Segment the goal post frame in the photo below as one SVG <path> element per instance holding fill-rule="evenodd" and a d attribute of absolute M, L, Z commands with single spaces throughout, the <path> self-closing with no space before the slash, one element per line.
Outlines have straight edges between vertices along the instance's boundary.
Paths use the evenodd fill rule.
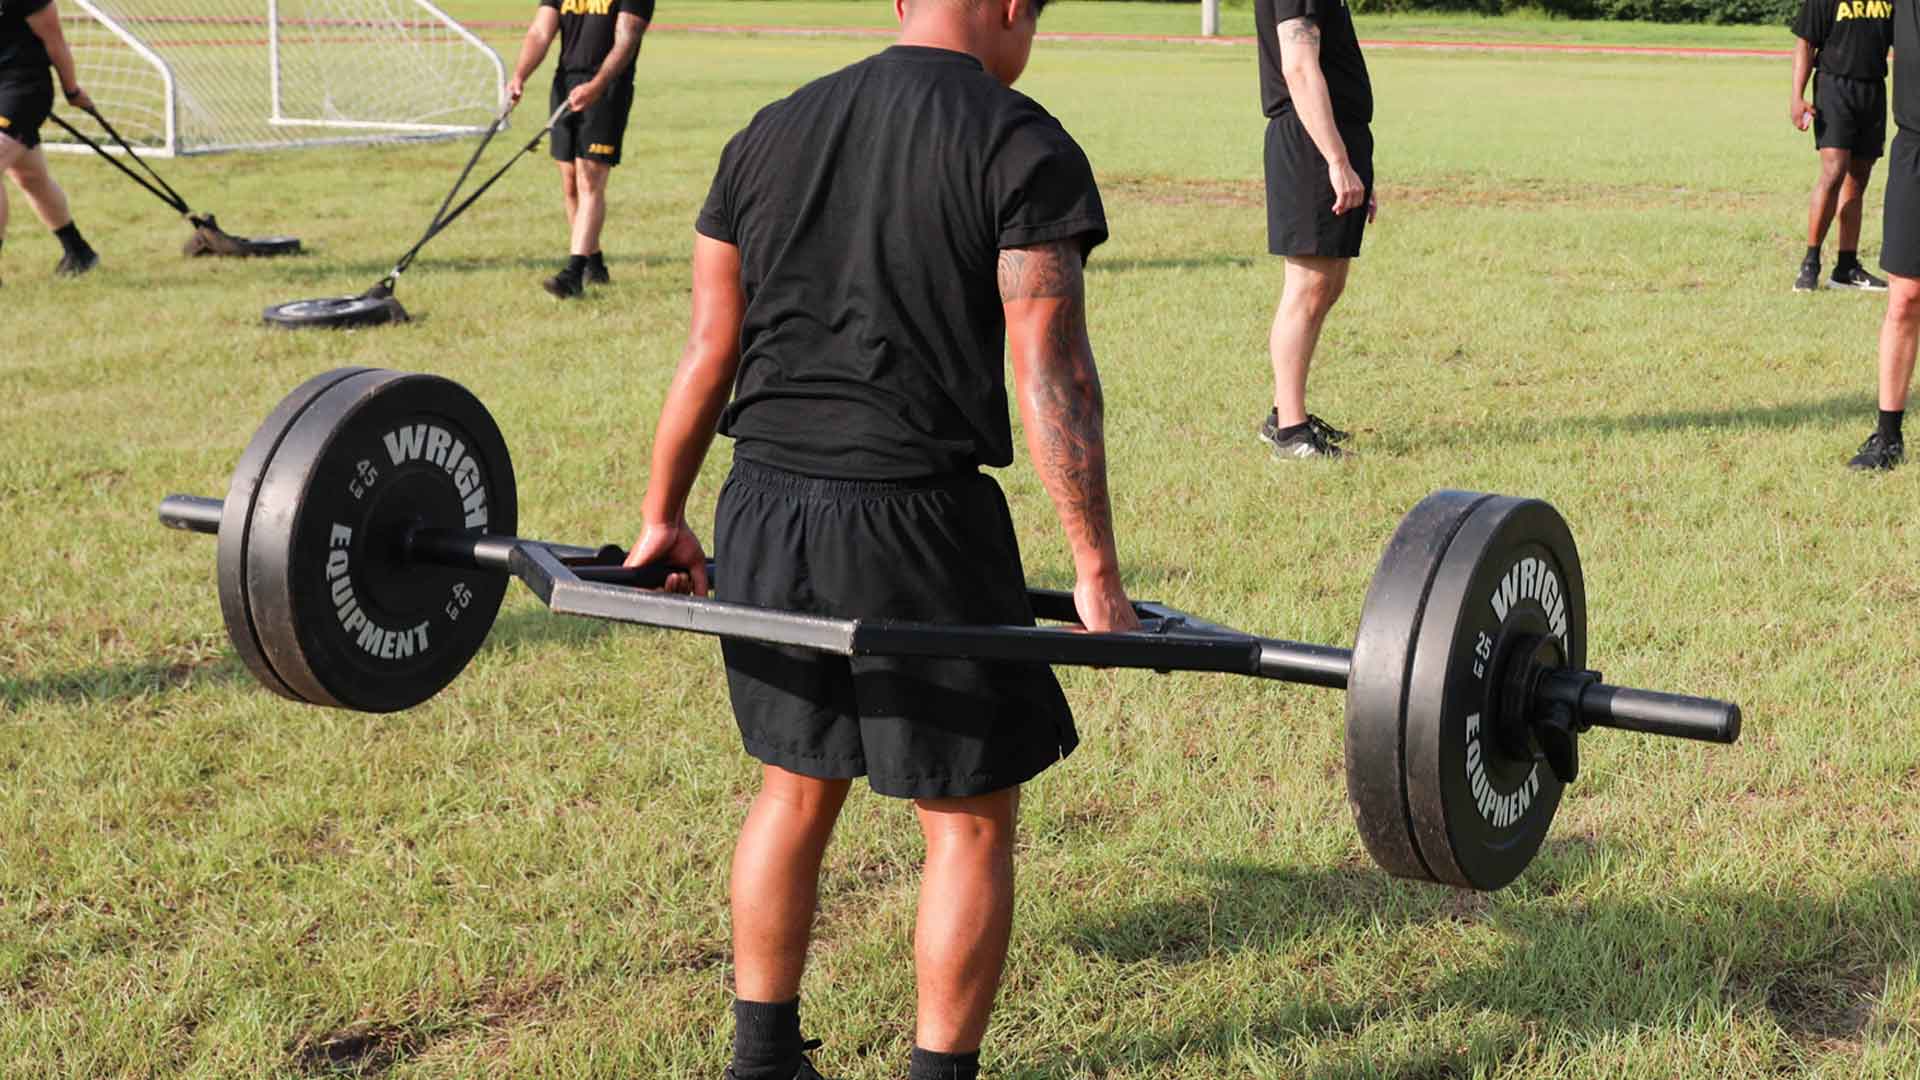
<path fill-rule="evenodd" d="M 289 115 L 283 88 L 282 0 L 260 0 L 259 17 L 265 28 L 266 78 L 252 122 L 269 130 L 287 129 L 287 138 L 260 138 L 229 131 L 224 136 L 184 142 L 180 117 L 182 94 L 181 76 L 167 57 L 96 0 L 69 0 L 86 19 L 131 53 L 137 65 L 150 69 L 160 84 L 159 131 L 148 130 L 158 143 L 140 143 L 140 152 L 161 158 L 238 151 L 286 149 L 405 140 L 434 140 L 481 134 L 487 127 L 485 122 L 459 123 Z M 432 25 L 485 58 L 485 67 L 491 71 L 494 115 L 506 108 L 507 67 L 497 50 L 430 0 L 403 0 L 418 16 L 398 23 L 402 29 Z M 90 152 L 83 143 L 49 139 L 42 144 L 54 152 Z M 110 153 L 120 153 L 119 147 L 106 147 Z M 111 103 L 102 102 L 111 117 Z"/>

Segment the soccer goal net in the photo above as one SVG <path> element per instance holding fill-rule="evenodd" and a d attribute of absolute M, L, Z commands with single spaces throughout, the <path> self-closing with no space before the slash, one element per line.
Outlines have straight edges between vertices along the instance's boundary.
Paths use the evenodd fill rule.
<path fill-rule="evenodd" d="M 61 15 L 81 81 L 106 119 L 136 148 L 179 154 L 452 136 L 485 129 L 504 104 L 505 67 L 493 49 L 427 0 L 68 0 Z M 47 144 L 81 146 L 55 126 L 47 127 Z M 60 111 L 84 131 L 95 126 L 68 108 Z"/>

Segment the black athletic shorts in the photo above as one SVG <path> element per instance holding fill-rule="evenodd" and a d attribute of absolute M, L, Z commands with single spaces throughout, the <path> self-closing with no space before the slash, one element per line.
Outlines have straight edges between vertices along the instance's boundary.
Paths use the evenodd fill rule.
<path fill-rule="evenodd" d="M 50 77 L 43 80 L 22 82 L 0 81 L 0 133 L 20 142 L 30 150 L 40 144 L 40 129 L 52 110 L 54 102 L 52 81 Z"/>
<path fill-rule="evenodd" d="M 900 483 L 816 479 L 737 459 L 717 503 L 715 531 L 718 599 L 842 618 L 887 618 L 945 623 L 1034 625 L 1010 514 L 996 481 L 977 472 Z M 734 712 L 749 755 L 801 775 L 829 779 L 866 775 L 877 794 L 911 798 L 982 795 L 1025 782 L 1072 751 L 1078 740 L 1070 711 L 1051 669 L 1044 665 L 929 658 L 847 657 L 814 651 L 723 638 L 722 648 Z"/>
<path fill-rule="evenodd" d="M 634 94 L 634 86 L 631 80 L 621 80 L 612 85 L 595 104 L 583 112 L 565 112 L 556 122 L 550 135 L 551 156 L 558 162 L 585 158 L 614 166 L 620 164 L 623 141 Z M 573 88 L 590 81 L 592 75 L 569 75 L 556 73 L 550 96 L 549 113 L 559 108 Z"/>
<path fill-rule="evenodd" d="M 1334 193 L 1326 162 L 1295 113 L 1291 109 L 1269 120 L 1265 141 L 1265 168 L 1270 254 L 1285 256 L 1358 257 L 1366 224 L 1366 210 L 1364 205 L 1339 216 L 1333 215 Z M 1365 184 L 1368 198 L 1373 195 L 1373 137 L 1365 124 L 1339 127 L 1353 168 Z"/>
<path fill-rule="evenodd" d="M 1882 156 L 1886 140 L 1887 107 L 1885 81 L 1854 79 L 1816 71 L 1814 82 L 1814 130 L 1816 147 L 1846 149 L 1857 158 L 1876 159 Z"/>
<path fill-rule="evenodd" d="M 1892 141 L 1886 171 L 1880 266 L 1887 272 L 1905 277 L 1920 278 L 1920 134 L 1899 130 Z"/>

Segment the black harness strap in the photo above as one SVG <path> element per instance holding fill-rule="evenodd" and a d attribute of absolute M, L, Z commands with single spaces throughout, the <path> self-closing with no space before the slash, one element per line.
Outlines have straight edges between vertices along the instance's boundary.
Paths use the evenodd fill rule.
<path fill-rule="evenodd" d="M 119 134 L 96 110 L 87 109 L 88 114 L 94 118 L 127 155 L 140 164 L 152 178 L 153 182 L 135 172 L 119 159 L 56 113 L 50 113 L 49 117 L 76 138 L 180 214 L 192 218 L 193 214 L 187 202 L 142 158 L 135 152 Z"/>
<path fill-rule="evenodd" d="M 465 166 L 423 235 L 396 263 L 393 270 L 374 287 L 389 293 L 399 276 L 407 270 L 422 248 L 463 213 L 523 156 L 535 149 L 568 107 L 564 102 L 529 141 L 463 200 L 449 211 L 449 207 L 472 172 L 485 148 L 504 123 L 510 110 L 503 111 L 493 122 Z"/>

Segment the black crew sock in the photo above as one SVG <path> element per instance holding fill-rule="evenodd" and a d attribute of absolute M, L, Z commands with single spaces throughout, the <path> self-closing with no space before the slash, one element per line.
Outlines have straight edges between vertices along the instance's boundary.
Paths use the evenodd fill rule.
<path fill-rule="evenodd" d="M 915 1045 L 910 1060 L 909 1080 L 977 1080 L 979 1068 L 979 1051 L 962 1054 L 954 1054 L 929 1051 Z"/>
<path fill-rule="evenodd" d="M 1275 440 L 1283 442 L 1293 437 L 1307 433 L 1310 429 L 1311 423 L 1309 421 L 1285 427 L 1278 428 L 1275 434 Z"/>
<path fill-rule="evenodd" d="M 1904 415 L 1904 410 L 1883 410 L 1878 411 L 1878 433 L 1886 440 L 1892 442 L 1902 442 L 1902 423 Z"/>
<path fill-rule="evenodd" d="M 602 251 L 595 251 L 586 257 L 588 265 L 595 269 L 605 269 L 605 264 Z"/>
<path fill-rule="evenodd" d="M 1807 247 L 1803 262 L 1818 264 L 1820 260 L 1821 249 L 1819 245 L 1812 245 Z"/>
<path fill-rule="evenodd" d="M 1859 265 L 1857 250 L 1839 250 L 1837 254 L 1834 270 L 1839 272 Z"/>
<path fill-rule="evenodd" d="M 732 1072 L 736 1080 L 791 1080 L 800 1067 L 802 1053 L 799 1021 L 798 998 L 786 1002 L 768 1003 L 736 999 L 734 1006 L 735 1026 Z"/>
<path fill-rule="evenodd" d="M 76 223 L 70 221 L 67 225 L 55 230 L 55 235 L 61 244 L 65 253 L 72 256 L 83 255 L 91 251 L 90 247 L 81 235 Z"/>
<path fill-rule="evenodd" d="M 563 272 L 574 277 L 579 277 L 583 275 L 588 263 L 588 255 L 572 254 L 569 258 Z"/>

